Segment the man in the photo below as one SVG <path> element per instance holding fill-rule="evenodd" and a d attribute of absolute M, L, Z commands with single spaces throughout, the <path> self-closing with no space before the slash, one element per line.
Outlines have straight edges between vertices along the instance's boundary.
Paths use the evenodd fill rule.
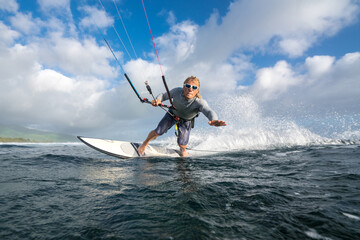
<path fill-rule="evenodd" d="M 179 133 L 177 142 L 180 148 L 180 155 L 185 157 L 188 155 L 186 149 L 189 139 L 193 121 L 200 111 L 209 119 L 208 124 L 212 126 L 226 126 L 225 122 L 218 119 L 216 114 L 208 105 L 206 101 L 202 99 L 201 95 L 199 94 L 200 82 L 198 78 L 191 76 L 186 79 L 182 88 L 175 88 L 170 91 L 170 95 L 175 109 L 171 109 L 163 118 L 159 123 L 156 129 L 150 132 L 144 142 L 139 146 L 138 150 L 139 154 L 143 155 L 147 146 L 148 146 L 149 142 L 155 139 L 159 136 L 167 132 L 174 124 L 178 124 Z M 152 106 L 157 106 L 161 105 L 163 101 L 168 100 L 168 95 L 164 93 L 157 96 L 156 99 L 152 101 Z M 179 122 L 176 117 L 180 118 Z"/>

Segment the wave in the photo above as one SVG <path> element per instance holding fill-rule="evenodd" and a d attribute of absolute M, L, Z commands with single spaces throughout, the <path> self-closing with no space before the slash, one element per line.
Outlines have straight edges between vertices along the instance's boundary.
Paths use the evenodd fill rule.
<path fill-rule="evenodd" d="M 346 137 L 335 139 L 323 137 L 293 123 L 291 124 L 283 125 L 282 127 L 266 128 L 252 128 L 234 129 L 232 126 L 225 129 L 213 132 L 210 132 L 205 129 L 199 129 L 192 132 L 188 147 L 194 150 L 202 150 L 211 152 L 222 151 L 260 150 L 265 150 L 283 148 L 290 148 L 300 146 L 318 146 L 341 145 L 360 145 L 360 138 L 353 135 L 350 139 Z M 172 148 L 176 148 L 176 137 L 171 137 L 156 141 L 160 144 Z"/>
<path fill-rule="evenodd" d="M 328 124 L 331 119 L 326 119 L 326 125 L 324 121 L 317 125 L 324 126 L 323 130 L 317 126 L 311 125 L 310 127 L 300 122 L 311 122 L 313 118 L 305 115 L 298 119 L 294 119 L 274 114 L 270 116 L 266 116 L 262 113 L 261 108 L 251 96 L 240 96 L 238 97 L 221 101 L 221 107 L 215 105 L 218 109 L 219 116 L 228 123 L 226 127 L 215 128 L 207 126 L 203 124 L 193 129 L 190 137 L 189 148 L 206 150 L 211 151 L 256 150 L 262 150 L 300 146 L 337 145 L 349 145 L 360 144 L 360 132 L 359 127 L 356 121 L 352 121 L 348 125 L 335 128 L 333 125 Z M 176 137 L 172 136 L 156 140 L 160 144 L 169 147 L 176 148 Z M 206 122 L 206 119 L 202 117 L 197 122 Z M 340 120 L 337 114 L 335 119 Z"/>
<path fill-rule="evenodd" d="M 0 143 L 0 149 L 3 148 L 1 149 L 12 148 L 30 148 L 33 146 L 29 145 L 26 145 L 14 143 Z"/>

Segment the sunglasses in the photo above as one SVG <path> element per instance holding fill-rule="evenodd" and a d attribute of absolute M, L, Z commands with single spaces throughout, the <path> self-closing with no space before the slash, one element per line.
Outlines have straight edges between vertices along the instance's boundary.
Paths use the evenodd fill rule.
<path fill-rule="evenodd" d="M 197 90 L 198 88 L 199 87 L 195 85 L 185 84 L 184 83 L 184 87 L 188 89 L 192 88 L 193 90 Z"/>

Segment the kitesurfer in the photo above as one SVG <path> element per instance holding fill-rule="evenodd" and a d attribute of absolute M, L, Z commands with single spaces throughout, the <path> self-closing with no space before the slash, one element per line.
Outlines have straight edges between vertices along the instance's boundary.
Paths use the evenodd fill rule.
<path fill-rule="evenodd" d="M 226 126 L 225 122 L 218 119 L 217 115 L 209 106 L 207 102 L 203 99 L 199 93 L 200 83 L 199 78 L 192 76 L 185 80 L 182 89 L 181 87 L 175 88 L 170 91 L 170 95 L 173 103 L 174 109 L 169 110 L 159 123 L 156 129 L 151 131 L 143 143 L 138 148 L 139 154 L 143 155 L 147 146 L 148 146 L 149 142 L 155 139 L 159 136 L 165 133 L 175 124 L 177 124 L 178 132 L 177 142 L 180 148 L 180 156 L 187 156 L 186 148 L 189 141 L 190 133 L 194 120 L 201 111 L 209 120 L 208 124 L 212 126 Z M 165 93 L 163 94 L 159 94 L 152 102 L 152 106 L 160 106 L 164 100 L 169 100 L 169 95 Z"/>

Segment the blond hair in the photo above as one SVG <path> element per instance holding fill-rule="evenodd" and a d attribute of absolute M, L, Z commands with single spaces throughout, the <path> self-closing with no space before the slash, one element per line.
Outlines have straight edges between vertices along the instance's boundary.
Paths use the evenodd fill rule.
<path fill-rule="evenodd" d="M 196 97 L 200 98 L 198 99 L 202 98 L 202 97 L 199 92 L 200 86 L 200 81 L 197 77 L 193 76 L 191 76 L 187 78 L 184 82 L 184 84 L 191 82 L 195 82 L 197 83 L 199 87 L 198 90 L 198 94 L 197 92 Z"/>

